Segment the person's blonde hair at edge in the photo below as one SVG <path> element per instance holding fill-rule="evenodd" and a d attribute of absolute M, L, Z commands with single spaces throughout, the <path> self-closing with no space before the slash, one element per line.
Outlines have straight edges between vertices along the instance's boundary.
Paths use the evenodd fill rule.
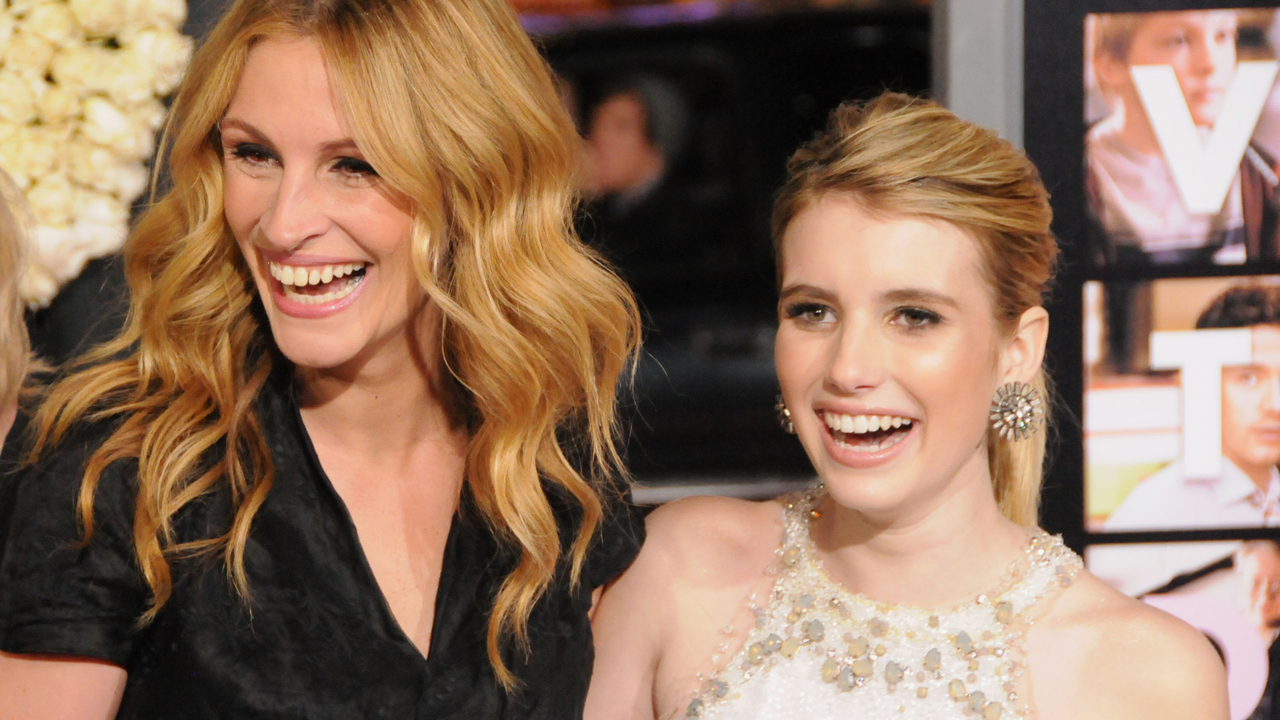
<path fill-rule="evenodd" d="M 34 225 L 24 198 L 16 183 L 4 171 L 0 169 L 0 407 L 5 407 L 17 399 L 32 363 L 30 343 L 23 318 L 24 306 L 19 291 L 29 249 L 31 231 Z M 0 445 L 5 438 L 0 434 Z"/>
<path fill-rule="evenodd" d="M 1125 62 L 1128 58 L 1134 37 L 1142 24 L 1153 17 L 1154 13 L 1109 13 L 1092 15 L 1088 19 L 1092 26 L 1092 56 L 1095 60 L 1101 56 L 1107 56 L 1119 62 Z"/>
<path fill-rule="evenodd" d="M 851 197 L 871 213 L 942 220 L 962 230 L 974 241 L 981 260 L 981 271 L 992 292 L 995 320 L 1002 333 L 1012 336 L 1024 311 L 1042 304 L 1059 251 L 1050 229 L 1052 214 L 1047 193 L 1034 166 L 1023 153 L 988 130 L 962 120 L 934 102 L 889 92 L 864 104 L 844 104 L 834 112 L 827 128 L 795 153 L 788 163 L 787 180 L 776 199 L 772 224 L 779 274 L 782 270 L 781 239 L 791 221 L 815 201 L 832 194 Z M 1020 441 L 1005 440 L 988 427 L 986 442 L 993 487 L 1001 512 L 1013 522 L 1026 526 L 1036 525 L 1048 428 Z M 1043 368 L 1031 383 L 1050 408 L 1051 389 Z"/>
<path fill-rule="evenodd" d="M 118 419 L 120 425 L 88 460 L 78 506 L 86 543 L 93 533 L 92 498 L 103 469 L 115 461 L 136 457 L 140 484 L 134 530 L 137 557 L 153 596 L 142 623 L 152 620 L 171 594 L 170 558 L 217 549 L 239 593 L 249 596 L 243 556 L 252 520 L 272 484 L 275 469 L 252 407 L 273 366 L 270 333 L 251 307 L 258 300 L 249 270 L 225 221 L 218 127 L 251 47 L 262 38 L 312 38 L 322 47 L 337 100 L 358 145 L 390 189 L 411 199 L 414 210 L 412 253 L 416 274 L 441 315 L 440 347 L 449 385 L 451 412 L 470 431 L 465 478 L 480 510 L 499 536 L 519 551 L 519 561 L 496 595 L 488 629 L 488 655 L 497 677 L 509 690 L 519 685 L 504 661 L 505 637 L 528 650 L 528 613 L 552 580 L 563 555 L 555 519 L 542 482 L 559 486 L 576 500 L 581 523 L 569 549 L 571 582 L 577 583 L 586 551 L 624 472 L 616 446 L 615 390 L 639 347 L 639 314 L 630 289 L 575 237 L 571 222 L 578 155 L 574 127 L 559 101 L 550 71 L 504 0 L 237 0 L 196 53 L 173 103 L 164 134 L 173 189 L 149 207 L 125 244 L 125 270 L 133 299 L 122 335 L 80 360 L 77 372 L 55 387 L 38 413 L 33 459 L 63 438 L 78 420 Z M 172 521 L 179 508 L 224 484 L 230 488 L 236 516 L 226 534 L 200 542 L 177 542 Z"/>

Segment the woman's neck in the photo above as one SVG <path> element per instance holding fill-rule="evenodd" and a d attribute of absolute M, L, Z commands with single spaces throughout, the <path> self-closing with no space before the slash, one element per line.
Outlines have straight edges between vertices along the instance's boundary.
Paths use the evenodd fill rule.
<path fill-rule="evenodd" d="M 327 443 L 340 445 L 343 452 L 358 457 L 377 457 L 387 460 L 411 456 L 425 442 L 464 443 L 463 434 L 448 411 L 442 384 L 440 359 L 421 349 L 439 347 L 428 319 L 419 323 L 417 332 L 406 331 L 403 336 L 337 368 L 320 370 L 300 369 L 302 412 L 311 435 L 323 437 Z"/>
<path fill-rule="evenodd" d="M 821 516 L 811 524 L 811 534 L 829 576 L 850 590 L 880 601 L 930 608 L 946 608 L 994 589 L 1001 582 L 1009 565 L 1020 557 L 1028 539 L 1027 531 L 1001 516 L 992 490 L 984 449 L 967 462 L 945 490 L 915 507 L 870 517 L 854 509 L 842 507 L 829 495 L 820 503 Z"/>

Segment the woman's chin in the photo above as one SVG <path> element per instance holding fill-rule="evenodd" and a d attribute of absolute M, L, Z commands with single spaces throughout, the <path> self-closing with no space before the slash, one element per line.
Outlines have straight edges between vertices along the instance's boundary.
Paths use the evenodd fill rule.
<path fill-rule="evenodd" d="M 904 512 L 908 503 L 908 497 L 903 484 L 890 477 L 861 477 L 857 478 L 833 477 L 828 472 L 823 478 L 827 494 L 834 503 L 844 509 L 870 517 L 894 517 Z"/>
<path fill-rule="evenodd" d="M 276 344 L 282 355 L 298 368 L 310 370 L 328 370 L 335 369 L 347 364 L 359 355 L 361 348 L 347 338 L 329 338 L 317 333 L 300 334 L 290 333 L 276 333 L 274 337 Z"/>

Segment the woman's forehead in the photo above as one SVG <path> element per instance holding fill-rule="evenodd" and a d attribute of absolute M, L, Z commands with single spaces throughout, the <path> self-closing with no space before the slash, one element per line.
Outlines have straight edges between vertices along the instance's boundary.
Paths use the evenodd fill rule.
<path fill-rule="evenodd" d="M 909 285 L 963 293 L 967 289 L 985 289 L 976 243 L 967 233 L 951 223 L 926 217 L 869 212 L 854 199 L 831 195 L 813 203 L 800 212 L 788 227 L 779 246 L 783 285 L 798 282 L 827 286 L 834 290 L 868 290 Z"/>

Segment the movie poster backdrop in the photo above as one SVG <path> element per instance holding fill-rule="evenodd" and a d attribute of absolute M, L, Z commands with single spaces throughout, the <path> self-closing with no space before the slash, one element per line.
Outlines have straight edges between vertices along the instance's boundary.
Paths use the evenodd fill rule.
<path fill-rule="evenodd" d="M 1280 257 L 1276 158 L 1280 153 L 1280 93 L 1275 92 L 1277 75 L 1275 11 L 1268 9 L 1220 9 L 1196 11 L 1089 14 L 1086 19 L 1084 64 L 1085 180 L 1091 260 L 1101 265 L 1237 265 Z"/>
<path fill-rule="evenodd" d="M 1280 718 L 1280 492 L 1280 139 L 1279 2 L 1239 0 L 1237 8 L 1216 6 L 1209 0 L 1063 0 L 1051 3 L 1026 2 L 1025 145 L 1052 193 L 1054 229 L 1065 252 L 1051 300 L 1050 362 L 1063 408 L 1058 414 L 1060 433 L 1046 486 L 1043 523 L 1083 553 L 1089 570 L 1117 589 L 1179 616 L 1209 636 L 1227 663 L 1232 718 Z"/>

